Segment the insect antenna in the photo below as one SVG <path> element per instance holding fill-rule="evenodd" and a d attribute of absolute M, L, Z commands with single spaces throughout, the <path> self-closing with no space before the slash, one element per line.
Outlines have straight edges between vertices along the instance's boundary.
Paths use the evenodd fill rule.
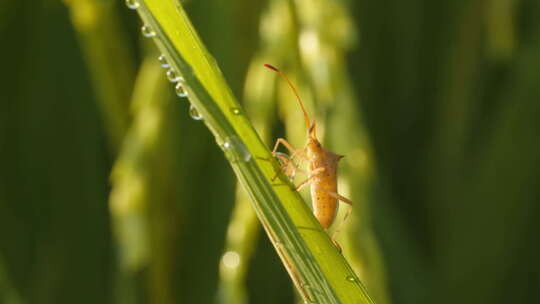
<path fill-rule="evenodd" d="M 309 131 L 311 126 L 309 118 L 302 101 L 296 89 L 292 83 L 286 75 L 286 74 L 279 69 L 269 64 L 264 64 L 264 66 L 276 72 L 285 79 L 288 84 L 293 91 L 300 105 L 304 115 L 304 117 L 306 124 L 307 130 Z"/>

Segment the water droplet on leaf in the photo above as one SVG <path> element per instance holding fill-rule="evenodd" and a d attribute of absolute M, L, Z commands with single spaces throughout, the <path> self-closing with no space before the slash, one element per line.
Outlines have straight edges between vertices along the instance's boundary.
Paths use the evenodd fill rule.
<path fill-rule="evenodd" d="M 135 9 L 139 8 L 139 4 L 138 0 L 126 0 L 125 2 L 127 7 L 130 9 Z"/>
<path fill-rule="evenodd" d="M 188 92 L 185 89 L 184 85 L 180 82 L 178 82 L 175 88 L 176 95 L 179 97 L 184 98 L 188 96 Z"/>
<path fill-rule="evenodd" d="M 249 162 L 252 158 L 252 156 L 246 147 L 240 139 L 236 136 L 232 136 L 226 138 L 222 146 L 225 153 L 228 158 L 232 161 L 238 161 Z"/>
<path fill-rule="evenodd" d="M 197 120 L 202 120 L 203 118 L 203 117 L 198 111 L 193 104 L 191 104 L 189 110 L 189 114 L 192 119 Z"/>
<path fill-rule="evenodd" d="M 169 68 L 166 73 L 167 79 L 171 82 L 175 83 L 181 81 L 182 79 L 173 68 Z"/>
<path fill-rule="evenodd" d="M 158 60 L 160 64 L 160 66 L 164 68 L 168 68 L 170 67 L 169 63 L 168 63 L 165 55 L 163 54 L 161 54 L 158 58 Z"/>
<path fill-rule="evenodd" d="M 156 34 L 152 28 L 148 25 L 143 25 L 141 29 L 141 31 L 144 37 L 151 38 L 149 37 L 154 37 Z"/>
<path fill-rule="evenodd" d="M 241 113 L 241 112 L 240 108 L 233 107 L 235 108 L 231 108 L 231 112 L 236 115 L 240 115 Z"/>

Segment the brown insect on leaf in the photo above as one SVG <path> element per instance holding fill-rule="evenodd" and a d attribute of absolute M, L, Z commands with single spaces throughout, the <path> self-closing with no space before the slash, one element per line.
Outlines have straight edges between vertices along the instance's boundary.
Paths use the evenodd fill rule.
<path fill-rule="evenodd" d="M 291 178 L 291 174 L 295 174 L 299 170 L 293 161 L 298 158 L 302 161 L 307 162 L 306 174 L 308 175 L 307 179 L 298 185 L 295 190 L 299 191 L 307 185 L 310 185 L 313 211 L 315 216 L 323 228 L 328 229 L 335 220 L 338 208 L 338 201 L 342 201 L 352 206 L 352 201 L 338 194 L 337 183 L 337 166 L 340 159 L 345 156 L 336 154 L 323 148 L 316 136 L 316 121 L 311 122 L 300 97 L 296 89 L 285 73 L 272 65 L 266 64 L 264 66 L 276 72 L 284 78 L 293 91 L 300 106 L 303 112 L 307 130 L 307 141 L 305 145 L 302 149 L 296 149 L 283 138 L 278 138 L 271 153 L 279 160 L 282 165 L 282 172 Z M 349 215 L 351 210 L 350 208 L 346 214 L 342 223 L 335 231 L 332 238 L 335 244 L 339 247 L 335 239 L 341 227 Z M 286 147 L 291 152 L 290 157 L 277 151 L 280 144 Z"/>

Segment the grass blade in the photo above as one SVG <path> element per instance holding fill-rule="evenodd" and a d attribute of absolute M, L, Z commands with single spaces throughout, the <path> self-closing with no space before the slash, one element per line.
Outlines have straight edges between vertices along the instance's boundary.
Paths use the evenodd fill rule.
<path fill-rule="evenodd" d="M 137 11 L 145 24 L 145 36 L 152 36 L 171 68 L 169 74 L 181 75 L 182 79 L 177 85 L 181 85 L 187 94 L 192 105 L 203 118 L 205 123 L 214 135 L 218 144 L 223 150 L 240 182 L 250 195 L 254 209 L 304 300 L 311 302 L 326 303 L 372 303 L 365 289 L 344 258 L 336 249 L 328 236 L 312 215 L 308 207 L 287 182 L 272 182 L 271 179 L 279 168 L 268 149 L 262 142 L 232 94 L 214 60 L 202 44 L 180 4 L 171 0 L 140 0 Z"/>

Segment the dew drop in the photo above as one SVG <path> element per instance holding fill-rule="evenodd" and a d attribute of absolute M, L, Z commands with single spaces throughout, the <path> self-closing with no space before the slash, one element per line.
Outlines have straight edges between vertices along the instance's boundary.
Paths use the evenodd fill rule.
<path fill-rule="evenodd" d="M 139 4 L 138 0 L 125 0 L 126 6 L 130 9 L 135 9 L 139 8 Z"/>
<path fill-rule="evenodd" d="M 181 81 L 182 79 L 173 68 L 171 68 L 167 70 L 166 75 L 169 81 L 175 83 Z"/>
<path fill-rule="evenodd" d="M 152 28 L 148 25 L 143 25 L 141 29 L 141 31 L 144 37 L 151 38 L 149 37 L 154 37 L 156 34 Z"/>
<path fill-rule="evenodd" d="M 203 118 L 203 117 L 198 111 L 193 104 L 191 104 L 189 110 L 189 114 L 192 119 L 197 120 L 202 120 Z"/>
<path fill-rule="evenodd" d="M 183 98 L 187 97 L 188 95 L 188 93 L 185 89 L 184 85 L 180 82 L 179 81 L 175 87 L 175 91 L 177 96 Z"/>
<path fill-rule="evenodd" d="M 170 67 L 169 63 L 168 63 L 165 55 L 163 54 L 161 54 L 158 58 L 158 60 L 160 64 L 160 66 L 164 68 L 168 68 Z"/>
<path fill-rule="evenodd" d="M 241 109 L 236 107 L 234 107 L 230 109 L 232 113 L 236 115 L 240 115 L 241 113 Z"/>
<path fill-rule="evenodd" d="M 242 142 L 237 136 L 232 136 L 226 138 L 222 146 L 224 151 L 227 157 L 232 161 L 238 161 L 249 162 L 252 158 L 251 154 L 246 147 Z"/>
<path fill-rule="evenodd" d="M 346 280 L 350 282 L 357 282 L 357 279 L 353 276 L 350 275 L 346 277 Z"/>

